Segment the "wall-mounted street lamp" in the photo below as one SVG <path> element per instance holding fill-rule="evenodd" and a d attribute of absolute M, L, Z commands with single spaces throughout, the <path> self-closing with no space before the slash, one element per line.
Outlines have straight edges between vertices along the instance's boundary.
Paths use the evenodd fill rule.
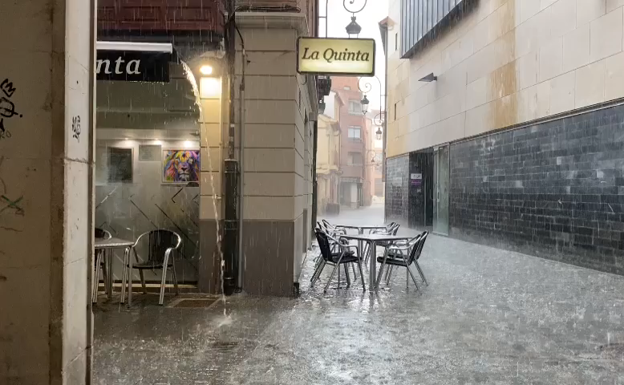
<path fill-rule="evenodd" d="M 320 99 L 318 105 L 318 110 L 319 114 L 324 114 L 324 113 L 326 106 L 326 102 L 325 104 L 324 99 Z"/>
<path fill-rule="evenodd" d="M 207 76 L 212 75 L 213 71 L 213 67 L 209 65 L 202 65 L 200 68 L 200 73 L 205 76 Z"/>
<path fill-rule="evenodd" d="M 357 23 L 355 15 L 351 17 L 351 22 L 347 25 L 346 30 L 346 31 L 350 38 L 352 34 L 353 35 L 358 36 L 362 30 L 361 26 Z"/>
<path fill-rule="evenodd" d="M 378 81 L 380 89 L 380 112 L 372 118 L 374 126 L 375 125 L 379 127 L 375 133 L 377 140 L 382 140 L 383 136 L 383 132 L 381 127 L 385 127 L 385 116 L 386 112 L 383 103 L 385 95 L 381 93 L 382 87 L 381 82 L 379 78 L 375 76 L 371 77 Z M 370 81 L 364 80 L 370 78 L 360 78 L 358 82 L 358 87 L 360 91 L 364 93 L 364 95 L 361 101 L 361 105 L 363 114 L 367 115 L 370 102 L 367 97 L 367 93 L 371 92 L 373 87 Z"/>
<path fill-rule="evenodd" d="M 362 11 L 366 6 L 368 0 L 343 0 L 343 5 L 344 9 L 351 13 L 352 13 L 351 21 L 346 27 L 346 31 L 350 39 L 352 35 L 357 37 L 360 33 L 362 29 L 360 25 L 356 22 L 356 14 Z M 360 7 L 354 6 L 355 2 L 360 3 L 361 1 L 362 5 Z"/>
<path fill-rule="evenodd" d="M 365 93 L 364 96 L 362 100 L 361 101 L 361 108 L 363 115 L 366 115 L 368 111 L 369 103 L 370 103 Z"/>

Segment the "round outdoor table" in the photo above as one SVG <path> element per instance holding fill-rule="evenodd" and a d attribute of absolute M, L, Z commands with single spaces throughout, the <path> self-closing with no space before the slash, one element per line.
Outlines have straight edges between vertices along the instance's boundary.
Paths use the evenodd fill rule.
<path fill-rule="evenodd" d="M 122 248 L 126 249 L 134 244 L 134 241 L 131 241 L 118 238 L 102 239 L 97 239 L 96 237 L 94 246 L 96 250 L 100 250 L 103 254 L 104 260 L 108 274 L 105 284 L 105 291 L 110 299 L 112 295 L 113 280 L 112 265 L 113 260 L 111 250 L 118 248 Z M 98 279 L 95 273 L 93 279 Z M 96 273 L 99 266 L 96 265 Z M 123 304 L 123 297 L 122 302 Z"/>
<path fill-rule="evenodd" d="M 410 240 L 413 236 L 400 236 L 377 234 L 354 234 L 352 235 L 341 235 L 341 238 L 349 240 L 356 240 L 359 242 L 366 242 L 370 245 L 369 250 L 370 256 L 369 279 L 369 290 L 373 291 L 377 289 L 375 286 L 376 266 L 377 262 L 376 253 L 376 244 L 383 242 L 392 242 Z M 365 256 L 360 255 L 360 259 Z"/>
<path fill-rule="evenodd" d="M 373 230 L 387 230 L 387 229 L 386 225 L 343 225 L 339 224 L 334 226 L 337 228 L 350 229 L 354 229 L 358 231 L 358 234 L 364 234 L 364 230 L 369 230 L 369 232 Z M 358 241 L 358 246 L 360 250 L 363 250 L 363 243 L 362 241 Z"/>

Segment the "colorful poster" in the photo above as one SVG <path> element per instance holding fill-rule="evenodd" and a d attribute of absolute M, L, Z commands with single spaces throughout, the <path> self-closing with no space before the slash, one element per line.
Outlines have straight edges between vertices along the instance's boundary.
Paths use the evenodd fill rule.
<path fill-rule="evenodd" d="M 198 182 L 199 180 L 200 168 L 200 150 L 164 150 L 163 165 L 164 174 L 163 175 L 163 182 L 168 183 L 177 183 Z"/>

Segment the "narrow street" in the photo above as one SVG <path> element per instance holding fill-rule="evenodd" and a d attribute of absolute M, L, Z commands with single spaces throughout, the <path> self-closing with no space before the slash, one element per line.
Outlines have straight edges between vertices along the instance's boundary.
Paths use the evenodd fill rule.
<path fill-rule="evenodd" d="M 332 290 L 324 295 L 322 287 L 330 275 L 328 268 L 314 288 L 308 287 L 314 260 L 309 258 L 301 281 L 302 295 L 296 299 L 235 296 L 206 308 L 137 307 L 130 311 L 120 308 L 96 313 L 94 376 L 97 384 L 361 384 L 624 384 L 624 278 L 578 267 L 437 236 L 429 236 L 420 263 L 430 284 L 417 292 L 411 282 L 406 288 L 406 277 L 402 270 L 394 274 L 390 285 L 375 295 L 362 291 L 359 280 L 348 290 Z M 333 222 L 380 222 L 384 210 L 375 206 L 367 209 L 345 211 L 338 217 L 329 218 Z"/>

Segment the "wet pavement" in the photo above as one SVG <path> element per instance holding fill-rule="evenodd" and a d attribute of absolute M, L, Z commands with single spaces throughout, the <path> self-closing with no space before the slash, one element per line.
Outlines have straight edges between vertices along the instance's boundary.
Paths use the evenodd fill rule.
<path fill-rule="evenodd" d="M 624 384 L 624 278 L 560 263 L 431 235 L 422 253 L 421 264 L 430 285 L 417 292 L 412 283 L 407 287 L 404 269 L 393 275 L 391 283 L 375 295 L 362 291 L 358 281 L 349 289 L 321 291 L 330 273 L 329 267 L 315 288 L 308 287 L 314 261 L 308 257 L 301 283 L 302 295 L 297 299 L 238 296 L 229 298 L 225 306 L 220 301 L 207 308 L 157 307 L 157 295 L 137 295 L 137 305 L 129 311 L 117 306 L 103 306 L 96 312 L 94 384 L 103 384 L 398 384 Z M 350 223 L 383 221 L 383 208 L 377 206 L 359 211 L 347 211 L 329 221 Z"/>

